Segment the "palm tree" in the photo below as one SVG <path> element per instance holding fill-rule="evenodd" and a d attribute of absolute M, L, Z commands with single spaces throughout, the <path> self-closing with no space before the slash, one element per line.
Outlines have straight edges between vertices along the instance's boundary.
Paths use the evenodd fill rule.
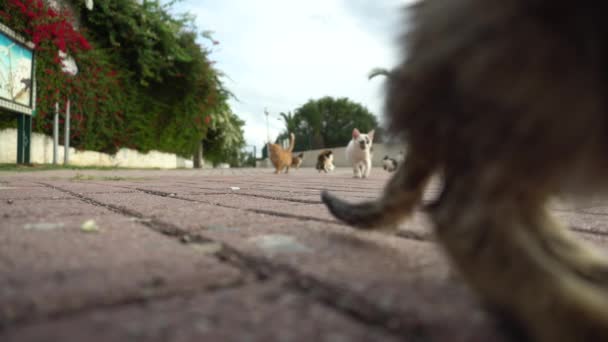
<path fill-rule="evenodd" d="M 286 130 L 288 133 L 296 131 L 299 121 L 291 112 L 285 113 L 281 112 L 280 115 L 284 119 L 286 127 Z"/>

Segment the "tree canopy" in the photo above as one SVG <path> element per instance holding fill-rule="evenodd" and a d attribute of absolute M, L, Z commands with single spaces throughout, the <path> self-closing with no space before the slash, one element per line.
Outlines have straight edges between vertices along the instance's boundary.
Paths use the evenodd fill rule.
<path fill-rule="evenodd" d="M 345 146 L 351 138 L 353 129 L 357 128 L 362 132 L 366 132 L 376 128 L 378 124 L 376 117 L 364 106 L 345 98 L 335 98 L 327 96 L 316 100 L 310 100 L 293 112 L 281 113 L 286 125 L 286 130 L 280 134 L 277 140 L 287 139 L 289 133 L 293 132 L 296 136 L 295 151 L 314 149 L 329 148 Z"/>

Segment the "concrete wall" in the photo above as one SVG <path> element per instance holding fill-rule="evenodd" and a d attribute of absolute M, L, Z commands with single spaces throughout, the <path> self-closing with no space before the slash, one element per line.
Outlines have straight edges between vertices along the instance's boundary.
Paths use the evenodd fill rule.
<path fill-rule="evenodd" d="M 69 157 L 69 164 L 79 166 L 97 166 L 116 167 L 139 168 L 163 168 L 167 169 L 180 168 L 192 168 L 192 160 L 182 158 L 174 154 L 152 151 L 144 154 L 135 150 L 123 148 L 118 151 L 115 155 L 91 151 L 80 151 L 70 148 Z M 52 137 L 37 133 L 32 133 L 31 156 L 31 162 L 37 164 L 50 164 L 53 160 L 53 144 Z M 0 130 L 0 163 L 15 163 L 17 150 L 17 129 Z M 58 163 L 63 165 L 64 149 L 60 144 L 58 152 Z"/>
<path fill-rule="evenodd" d="M 373 166 L 382 167 L 382 159 L 387 155 L 392 158 L 397 157 L 400 151 L 406 152 L 404 145 L 373 144 L 372 164 Z M 351 167 L 350 163 L 346 160 L 345 146 L 340 148 L 332 148 L 334 159 L 334 165 L 337 167 Z M 318 154 L 326 149 L 320 150 L 301 151 L 305 154 L 304 155 L 302 167 L 315 167 L 316 165 Z M 294 154 L 298 154 L 301 152 L 294 152 Z"/>

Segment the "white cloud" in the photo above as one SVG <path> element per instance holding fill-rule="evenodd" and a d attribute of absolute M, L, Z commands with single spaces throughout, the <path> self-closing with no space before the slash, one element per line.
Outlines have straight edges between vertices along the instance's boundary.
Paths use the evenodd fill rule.
<path fill-rule="evenodd" d="M 305 1 L 271 0 L 238 0 L 206 1 L 186 0 L 177 5 L 175 10 L 179 12 L 187 11 L 196 15 L 198 27 L 202 30 L 212 30 L 220 45 L 213 48 L 211 58 L 217 61 L 217 67 L 230 77 L 225 80 L 227 86 L 240 100 L 231 102 L 234 112 L 246 121 L 245 136 L 248 144 L 257 146 L 259 150 L 266 139 L 266 120 L 263 109 L 267 107 L 271 114 L 269 121 L 271 139 L 275 138 L 284 127 L 277 113 L 294 110 L 308 100 L 324 96 L 347 97 L 366 106 L 377 115 L 382 113 L 381 80 L 367 81 L 367 72 L 376 67 L 392 67 L 396 62 L 396 49 L 393 43 L 399 33 L 395 25 L 400 17 L 400 5 L 412 1 L 398 0 L 379 0 L 375 2 L 347 0 L 309 0 Z"/>

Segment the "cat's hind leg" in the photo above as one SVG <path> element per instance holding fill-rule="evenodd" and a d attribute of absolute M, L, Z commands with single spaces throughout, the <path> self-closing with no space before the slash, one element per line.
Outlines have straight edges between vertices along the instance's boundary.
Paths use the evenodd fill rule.
<path fill-rule="evenodd" d="M 544 198 L 519 192 L 515 195 L 508 190 L 496 191 L 485 191 L 477 186 L 478 180 L 473 179 L 469 181 L 454 180 L 455 185 L 447 181 L 442 195 L 432 210 L 438 240 L 458 270 L 485 302 L 523 328 L 527 337 L 536 341 L 603 341 L 608 335 L 608 267 L 595 253 L 589 252 L 589 247 L 577 242 L 561 227 L 549 218 L 544 208 Z"/>

